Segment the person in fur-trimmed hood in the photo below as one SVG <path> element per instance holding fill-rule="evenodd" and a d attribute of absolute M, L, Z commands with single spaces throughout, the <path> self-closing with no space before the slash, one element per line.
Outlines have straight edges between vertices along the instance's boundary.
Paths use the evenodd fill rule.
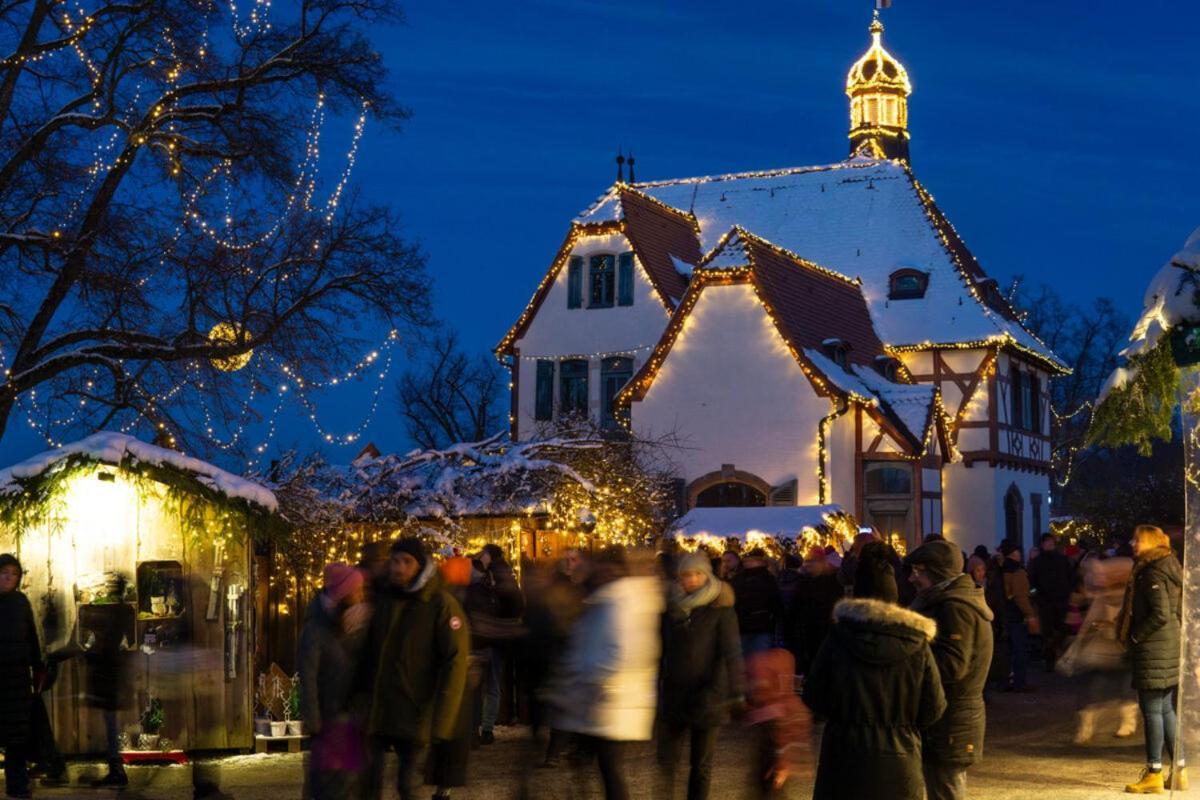
<path fill-rule="evenodd" d="M 713 576 L 710 562 L 704 553 L 692 552 L 679 560 L 676 581 L 671 584 L 663 624 L 663 654 L 661 672 L 658 754 L 663 797 L 674 797 L 675 773 L 686 736 L 690 732 L 690 766 L 687 797 L 691 800 L 708 798 L 713 756 L 720 726 L 728 722 L 731 708 L 743 698 L 745 681 L 737 619 L 734 609 L 734 593 L 730 585 Z"/>
<path fill-rule="evenodd" d="M 834 626 L 813 663 L 804 685 L 803 700 L 815 712 L 828 719 L 823 731 L 813 800 L 858 800 L 887 797 L 891 800 L 925 800 L 921 732 L 934 724 L 945 713 L 946 701 L 930 645 L 938 632 L 934 620 L 899 606 L 894 572 L 881 542 L 864 546 L 855 575 L 854 598 L 841 601 L 834 609 Z"/>
<path fill-rule="evenodd" d="M 929 800 L 963 800 L 966 796 L 966 770 L 982 756 L 985 721 L 983 693 L 993 653 L 992 613 L 986 602 L 983 589 L 977 586 L 973 578 L 962 571 L 962 558 L 958 547 L 945 540 L 930 540 L 911 553 L 905 562 L 911 568 L 910 581 L 918 592 L 911 609 L 936 620 L 937 632 L 932 649 L 948 704 L 947 711 L 936 724 L 924 732 L 924 773 Z"/>

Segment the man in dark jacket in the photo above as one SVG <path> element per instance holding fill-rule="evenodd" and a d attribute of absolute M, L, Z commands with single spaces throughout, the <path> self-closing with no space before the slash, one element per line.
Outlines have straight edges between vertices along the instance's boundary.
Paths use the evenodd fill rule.
<path fill-rule="evenodd" d="M 712 574 L 710 562 L 703 553 L 689 553 L 679 561 L 677 581 L 672 584 L 664 617 L 658 748 L 658 758 L 663 785 L 662 796 L 673 798 L 675 775 L 685 736 L 690 732 L 690 769 L 687 794 L 688 800 L 705 800 L 709 794 L 713 754 L 720 726 L 728 721 L 730 708 L 744 696 L 744 672 L 732 591 L 729 585 Z"/>
<path fill-rule="evenodd" d="M 744 655 L 771 648 L 777 622 L 782 616 L 782 605 L 778 587 L 768 568 L 764 551 L 756 547 L 746 554 L 741 567 L 731 581 L 735 596 L 735 607 Z"/>
<path fill-rule="evenodd" d="M 983 591 L 970 576 L 963 573 L 961 553 L 955 545 L 942 539 L 926 542 L 906 559 L 911 568 L 910 579 L 918 593 L 911 608 L 937 621 L 937 633 L 932 648 L 947 701 L 947 711 L 938 722 L 923 732 L 923 769 L 928 800 L 964 800 L 966 796 L 966 770 L 982 756 L 985 722 L 985 709 L 983 696 L 993 652 L 992 613 L 986 603 Z"/>
<path fill-rule="evenodd" d="M 798 674 L 806 674 L 832 624 L 832 611 L 837 602 L 846 595 L 837 575 L 837 568 L 829 563 L 823 549 L 814 546 L 807 554 L 801 572 L 801 579 L 797 586 L 790 615 L 796 628 L 796 636 L 798 644 L 795 663 Z"/>
<path fill-rule="evenodd" d="M 481 717 L 480 744 L 494 744 L 494 729 L 500 710 L 502 690 L 506 685 L 505 674 L 510 657 L 514 624 L 524 613 L 524 598 L 511 567 L 504 558 L 503 550 L 497 544 L 486 544 L 477 559 L 483 573 L 479 582 L 471 585 L 468 596 L 481 596 L 483 608 L 469 608 L 473 623 L 479 616 L 499 623 L 489 626 L 487 639 L 478 636 L 482 631 L 476 630 L 475 645 L 483 662 L 483 699 Z"/>
<path fill-rule="evenodd" d="M 31 742 L 31 713 L 35 695 L 35 676 L 44 669 L 38 634 L 29 600 L 19 589 L 23 569 L 15 556 L 5 553 L 0 556 L 0 744 L 6 751 L 5 769 L 6 789 L 8 797 L 25 798 L 31 797 L 27 763 L 27 757 Z"/>
<path fill-rule="evenodd" d="M 399 757 L 398 788 L 401 800 L 416 798 L 415 771 L 421 751 L 429 742 L 453 739 L 468 672 L 469 634 L 461 605 L 445 590 L 436 565 L 422 541 L 414 538 L 398 539 L 391 549 L 389 572 L 391 584 L 386 593 L 378 597 L 363 657 L 359 685 L 373 687 L 369 706 L 368 729 L 371 739 L 371 754 L 366 796 L 378 798 L 382 793 L 383 753 L 391 746 Z"/>
<path fill-rule="evenodd" d="M 1029 565 L 1029 576 L 1041 627 L 1045 665 L 1047 671 L 1052 670 L 1068 633 L 1066 617 L 1070 595 L 1074 589 L 1075 579 L 1074 568 L 1069 558 L 1057 549 L 1057 543 L 1053 534 L 1047 533 L 1041 537 L 1041 548 L 1039 556 Z"/>

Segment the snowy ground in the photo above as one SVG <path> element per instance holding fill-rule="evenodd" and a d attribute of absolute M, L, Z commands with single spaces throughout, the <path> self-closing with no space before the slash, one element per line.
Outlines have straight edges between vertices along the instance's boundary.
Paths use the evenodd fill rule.
<path fill-rule="evenodd" d="M 989 706 L 989 729 L 985 760 L 970 771 L 971 800 L 1027 800 L 1040 797 L 1056 800 L 1087 800 L 1119 797 L 1124 783 L 1136 779 L 1141 759 L 1141 736 L 1119 741 L 1110 735 L 1117 723 L 1113 716 L 1089 746 L 1073 746 L 1073 688 L 1057 676 L 1038 675 L 1040 691 L 1029 694 L 995 696 Z M 221 760 L 223 789 L 239 800 L 282 800 L 300 797 L 302 755 L 266 754 L 233 757 Z M 528 763 L 524 728 L 501 728 L 496 744 L 472 753 L 472 786 L 455 791 L 455 796 L 477 800 L 515 797 L 524 762 Z M 750 761 L 744 732 L 732 727 L 725 732 L 717 759 L 712 797 L 721 800 L 746 797 L 746 766 Z M 120 795 L 125 799 L 180 800 L 190 797 L 190 770 L 177 767 L 137 767 L 129 769 L 134 787 Z M 566 768 L 532 771 L 528 797 L 578 800 L 601 797 L 598 782 L 590 773 L 580 776 Z M 633 751 L 629 771 L 635 798 L 654 798 L 653 751 L 641 745 Z M 36 796 L 46 798 L 94 798 L 108 794 L 80 788 L 37 790 Z M 787 797 L 799 799 L 811 796 L 811 768 L 794 782 Z M 99 764 L 78 763 L 71 766 L 74 780 L 99 774 Z"/>

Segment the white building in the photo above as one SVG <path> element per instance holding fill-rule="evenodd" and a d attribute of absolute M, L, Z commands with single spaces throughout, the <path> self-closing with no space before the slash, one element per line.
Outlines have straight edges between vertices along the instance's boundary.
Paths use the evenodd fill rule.
<path fill-rule="evenodd" d="M 912 543 L 929 533 L 942 533 L 967 548 L 1011 537 L 1028 546 L 1048 523 L 1050 457 L 1048 380 L 1068 370 L 1019 320 L 908 165 L 907 99 L 912 90 L 904 67 L 881 46 L 882 25 L 874 21 L 871 47 L 850 69 L 846 90 L 851 103 L 850 157 L 836 164 L 664 181 L 617 183 L 575 219 L 529 304 L 496 350 L 512 366 L 512 433 L 520 438 L 566 414 L 586 413 L 602 424 L 628 423 L 642 437 L 672 433 L 683 441 L 677 464 L 681 506 L 840 504 L 864 522 Z"/>

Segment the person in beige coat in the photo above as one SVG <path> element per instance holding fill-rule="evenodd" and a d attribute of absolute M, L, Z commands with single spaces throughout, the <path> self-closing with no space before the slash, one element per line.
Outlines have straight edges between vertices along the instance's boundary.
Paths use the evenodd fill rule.
<path fill-rule="evenodd" d="M 1131 558 L 1118 556 L 1104 559 L 1088 558 L 1081 565 L 1084 593 L 1091 602 L 1078 634 L 1061 658 L 1057 668 L 1060 673 L 1079 676 L 1078 725 L 1074 740 L 1076 744 L 1085 744 L 1093 738 L 1098 718 L 1106 707 L 1114 705 L 1119 708 L 1120 720 L 1115 735 L 1122 738 L 1132 736 L 1137 730 L 1138 705 L 1130 687 L 1130 663 L 1117 637 L 1117 625 L 1125 589 L 1131 574 L 1133 563 Z"/>

